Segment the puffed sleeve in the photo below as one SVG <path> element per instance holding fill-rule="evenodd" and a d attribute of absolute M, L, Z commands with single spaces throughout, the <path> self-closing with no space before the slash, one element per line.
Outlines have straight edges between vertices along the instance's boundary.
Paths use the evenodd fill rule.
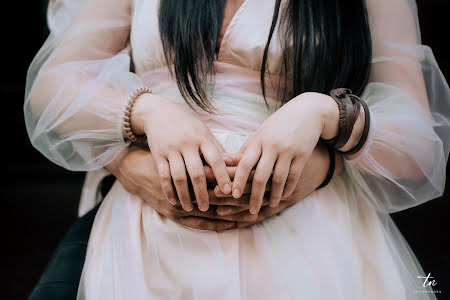
<path fill-rule="evenodd" d="M 32 144 L 44 155 L 53 162 L 67 169 L 82 171 L 99 169 L 112 161 L 121 150 L 127 146 L 122 137 L 121 118 L 124 106 L 130 91 L 142 86 L 141 79 L 130 71 L 130 57 L 127 45 L 130 29 L 132 0 L 50 0 L 48 8 L 48 23 L 50 30 L 50 35 L 30 65 L 27 75 L 24 109 L 27 131 Z"/>
<path fill-rule="evenodd" d="M 346 173 L 360 195 L 364 195 L 378 211 L 390 213 L 409 208 L 440 196 L 444 192 L 446 165 L 449 153 L 450 131 L 450 91 L 430 48 L 421 44 L 415 1 L 401 0 L 366 0 L 372 38 L 373 52 L 370 80 L 361 97 L 368 103 L 372 121 L 367 143 L 360 153 L 345 160 Z"/>

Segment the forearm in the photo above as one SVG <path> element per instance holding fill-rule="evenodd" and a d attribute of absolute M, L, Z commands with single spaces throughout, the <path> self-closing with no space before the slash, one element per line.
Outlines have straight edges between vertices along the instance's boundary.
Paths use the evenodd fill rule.
<path fill-rule="evenodd" d="M 140 80 L 117 62 L 116 74 L 124 74 L 119 82 L 111 80 L 106 81 L 103 76 L 115 72 L 108 69 L 108 62 L 104 62 L 98 75 L 92 77 L 78 69 L 66 70 L 60 72 L 47 74 L 36 80 L 33 90 L 29 94 L 24 107 L 27 128 L 31 141 L 35 147 L 54 162 L 66 168 L 76 170 L 88 170 L 101 167 L 109 161 L 108 156 L 113 156 L 124 146 L 121 128 L 123 108 L 130 91 L 111 88 L 111 86 L 118 85 L 132 89 L 140 86 Z M 129 58 L 121 57 L 122 62 Z M 70 64 L 62 68 L 71 68 Z M 77 62 L 78 66 L 85 63 Z M 89 65 L 89 61 L 84 64 Z"/>
<path fill-rule="evenodd" d="M 326 178 L 330 165 L 330 157 L 328 151 L 326 147 L 322 145 L 318 145 L 314 150 L 308 161 L 306 163 L 301 176 L 294 193 L 295 197 L 300 200 L 307 196 L 316 190 Z M 335 155 L 335 171 L 333 177 L 338 176 L 343 170 L 343 158 L 341 154 L 337 153 Z"/>
<path fill-rule="evenodd" d="M 30 67 L 30 73 L 38 71 L 34 78 L 32 91 L 29 98 L 31 108 L 34 115 L 38 118 L 46 107 L 50 105 L 55 96 L 59 95 L 63 98 L 70 98 L 66 103 L 72 103 L 72 99 L 77 97 L 81 89 L 88 84 L 97 92 L 94 97 L 98 99 L 117 95 L 116 89 L 107 84 L 105 69 L 108 61 L 124 49 L 129 36 L 130 28 L 130 4 L 128 0 L 93 0 L 84 1 L 75 14 L 68 27 L 63 32 L 59 32 L 62 28 L 53 28 L 57 33 L 52 32 Z M 65 109 L 64 103 L 57 103 L 55 108 L 61 114 Z M 93 79 L 98 83 L 103 82 L 100 86 L 93 86 Z M 66 90 L 61 90 L 60 87 L 66 87 Z"/>
<path fill-rule="evenodd" d="M 133 151 L 135 151 L 139 149 L 139 148 L 133 145 L 130 145 L 130 146 L 123 149 L 120 152 L 112 161 L 107 164 L 104 168 L 116 177 L 120 182 L 120 169 L 123 161 L 127 156 L 129 154 Z"/>
<path fill-rule="evenodd" d="M 33 117 L 40 122 L 45 122 L 47 129 L 52 131 L 63 137 L 68 137 L 77 133 L 99 130 L 106 130 L 110 129 L 112 134 L 116 135 L 119 133 L 118 128 L 118 124 L 121 120 L 121 114 L 129 91 L 124 90 L 114 89 L 108 86 L 108 83 L 97 77 L 85 73 L 79 68 L 61 68 L 65 69 L 58 72 L 50 72 L 43 74 L 35 84 L 34 90 L 30 97 L 27 109 L 31 112 Z"/>

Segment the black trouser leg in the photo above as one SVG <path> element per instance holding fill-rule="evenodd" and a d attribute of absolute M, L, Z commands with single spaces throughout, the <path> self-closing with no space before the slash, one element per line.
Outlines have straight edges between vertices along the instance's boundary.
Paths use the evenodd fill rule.
<path fill-rule="evenodd" d="M 78 287 L 85 258 L 88 241 L 95 216 L 99 206 L 97 206 L 85 215 L 77 220 L 71 227 L 62 240 L 53 255 L 44 272 L 29 298 L 29 300 L 46 300 L 61 299 L 65 300 L 76 299 Z"/>

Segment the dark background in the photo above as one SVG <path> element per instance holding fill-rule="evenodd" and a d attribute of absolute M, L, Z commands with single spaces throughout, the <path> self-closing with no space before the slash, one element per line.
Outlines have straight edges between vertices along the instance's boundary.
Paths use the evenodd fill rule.
<path fill-rule="evenodd" d="M 53 250 L 67 229 L 75 219 L 84 173 L 69 172 L 49 162 L 30 145 L 25 129 L 22 110 L 26 71 L 31 61 L 48 34 L 45 18 L 46 0 L 31 0 L 3 5 L 1 24 L 3 35 L 1 50 L 0 94 L 2 103 L 1 126 L 2 137 L 1 145 L 4 164 L 0 170 L 2 177 L 0 191 L 0 226 L 1 230 L 0 257 L 0 281 L 3 287 L 0 293 L 2 299 L 26 299 L 39 278 Z M 423 266 L 425 273 L 431 273 L 438 284 L 435 288 L 443 292 L 437 295 L 438 299 L 450 299 L 450 191 L 448 187 L 443 197 L 414 208 L 392 215 L 395 221 Z M 450 7 L 450 0 L 419 0 L 418 7 L 422 33 L 423 43 L 430 45 L 446 78 L 450 78 L 450 29 L 448 18 Z"/>

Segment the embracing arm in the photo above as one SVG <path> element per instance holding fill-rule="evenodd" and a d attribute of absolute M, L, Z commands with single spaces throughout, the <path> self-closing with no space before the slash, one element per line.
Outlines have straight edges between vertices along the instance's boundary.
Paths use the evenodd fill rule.
<path fill-rule="evenodd" d="M 207 180 L 210 184 L 208 188 L 209 200 L 213 206 L 207 211 L 203 212 L 196 208 L 189 212 L 185 211 L 180 205 L 172 205 L 166 199 L 161 187 L 154 158 L 151 152 L 132 146 L 125 149 L 110 163 L 106 167 L 120 182 L 127 191 L 138 196 L 160 214 L 178 223 L 197 229 L 221 231 L 232 228 L 236 226 L 243 227 L 258 223 L 277 214 L 286 208 L 300 201 L 314 191 L 324 181 L 329 165 L 329 156 L 327 150 L 321 147 L 316 148 L 313 152 L 292 195 L 284 200 L 278 207 L 272 208 L 267 205 L 269 193 L 265 194 L 265 202 L 259 214 L 255 215 L 248 213 L 250 190 L 245 191 L 241 198 L 235 199 L 229 195 L 221 194 L 210 166 L 204 165 Z M 231 178 L 233 179 L 239 157 L 233 156 L 233 161 L 228 169 Z M 342 171 L 342 158 L 338 154 L 336 162 L 336 175 Z M 251 178 L 248 184 L 251 185 Z"/>
<path fill-rule="evenodd" d="M 143 85 L 139 77 L 130 71 L 130 57 L 124 49 L 129 38 L 131 17 L 131 0 L 83 0 L 67 28 L 53 32 L 33 62 L 29 72 L 26 100 L 24 108 L 28 132 L 33 145 L 54 162 L 68 169 L 75 170 L 89 170 L 101 168 L 112 161 L 126 145 L 123 140 L 122 123 L 121 119 L 125 103 L 130 92 Z M 206 126 L 189 111 L 167 99 L 158 95 L 144 94 L 137 99 L 133 106 L 130 119 L 131 125 L 137 134 L 147 133 L 149 145 L 154 151 L 163 190 L 170 201 L 175 201 L 175 192 L 186 210 L 192 209 L 191 199 L 187 189 L 187 171 L 193 183 L 200 208 L 206 210 L 208 206 L 208 196 L 206 192 L 206 182 L 201 164 L 200 151 L 205 160 L 211 165 L 223 191 L 230 189 L 231 183 L 225 168 L 220 146 Z M 176 192 L 172 186 L 172 177 L 176 187 Z M 174 127 L 175 123 L 185 125 Z"/>
<path fill-rule="evenodd" d="M 27 76 L 27 85 L 24 108 L 27 129 L 31 141 L 36 148 L 52 161 L 68 169 L 75 170 L 88 170 L 97 169 L 107 164 L 126 146 L 123 140 L 120 126 L 122 110 L 129 92 L 141 86 L 140 79 L 130 71 L 130 57 L 125 49 L 130 29 L 130 0 L 88 0 L 68 2 L 63 0 L 50 2 L 49 15 L 50 35 L 30 66 Z"/>

